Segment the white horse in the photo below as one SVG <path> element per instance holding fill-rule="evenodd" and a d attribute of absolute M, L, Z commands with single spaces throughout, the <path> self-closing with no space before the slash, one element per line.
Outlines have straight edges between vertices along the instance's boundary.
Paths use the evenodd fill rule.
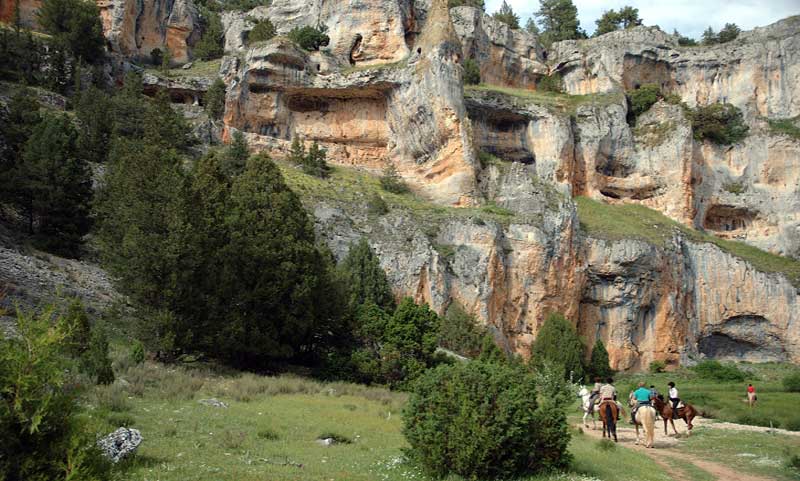
<path fill-rule="evenodd" d="M 596 429 L 595 409 L 595 405 L 591 401 L 592 393 L 583 385 L 577 396 L 581 398 L 581 409 L 583 412 L 583 425 L 588 428 L 587 417 L 591 416 L 593 422 L 592 429 Z"/>

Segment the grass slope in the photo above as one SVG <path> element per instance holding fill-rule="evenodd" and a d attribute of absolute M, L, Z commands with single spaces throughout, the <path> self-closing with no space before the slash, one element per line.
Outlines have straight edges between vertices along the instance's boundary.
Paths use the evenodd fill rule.
<path fill-rule="evenodd" d="M 618 93 L 582 95 L 574 95 L 515 88 L 486 84 L 464 86 L 465 97 L 469 97 L 472 92 L 486 92 L 503 95 L 513 102 L 518 101 L 543 106 L 553 111 L 573 116 L 579 106 L 591 104 L 602 106 L 619 103 L 623 100 L 624 96 Z"/>
<path fill-rule="evenodd" d="M 772 254 L 741 242 L 725 240 L 709 234 L 689 228 L 652 209 L 637 204 L 627 204 L 613 205 L 600 202 L 584 197 L 576 197 L 576 201 L 581 227 L 589 236 L 609 240 L 638 239 L 662 247 L 676 232 L 680 232 L 691 241 L 712 243 L 721 249 L 750 263 L 757 270 L 768 273 L 779 273 L 785 275 L 795 287 L 800 287 L 800 261 Z"/>
<path fill-rule="evenodd" d="M 118 377 L 126 381 L 111 386 L 95 388 L 85 401 L 89 416 L 99 431 L 104 432 L 126 425 L 141 430 L 144 440 L 135 457 L 119 465 L 113 479 L 176 481 L 195 480 L 278 481 L 353 480 L 429 480 L 404 458 L 403 451 L 407 446 L 402 435 L 401 411 L 406 399 L 406 394 L 345 383 L 324 383 L 293 376 L 267 377 L 202 369 L 188 369 L 147 363 L 139 366 L 117 367 Z M 570 448 L 576 459 L 570 472 L 526 478 L 519 481 L 580 481 L 599 478 L 610 481 L 668 481 L 670 477 L 645 456 L 620 446 L 611 453 L 594 438 L 575 432 Z M 332 434 L 349 439 L 352 443 L 326 446 L 317 442 L 318 437 Z M 227 409 L 208 406 L 198 402 L 211 396 L 230 405 Z"/>

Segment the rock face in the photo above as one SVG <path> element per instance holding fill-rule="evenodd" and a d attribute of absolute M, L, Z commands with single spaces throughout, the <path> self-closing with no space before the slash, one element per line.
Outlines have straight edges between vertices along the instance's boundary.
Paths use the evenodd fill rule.
<path fill-rule="evenodd" d="M 533 165 L 505 163 L 485 168 L 480 184 L 494 204 L 516 212 L 513 218 L 498 218 L 464 208 L 459 212 L 429 213 L 392 206 L 388 214 L 376 217 L 365 202 L 352 202 L 331 198 L 309 201 L 308 207 L 314 214 L 318 234 L 339 258 L 345 256 L 351 244 L 364 235 L 379 258 L 398 296 L 411 296 L 442 313 L 453 301 L 486 323 L 505 348 L 527 356 L 535 335 L 549 312 L 560 312 L 575 320 L 580 333 L 591 346 L 596 338 L 604 340 L 614 369 L 645 369 L 655 359 L 675 365 L 705 356 L 752 361 L 800 361 L 797 324 L 800 317 L 800 297 L 796 288 L 781 275 L 761 273 L 744 261 L 712 245 L 688 241 L 678 230 L 660 246 L 637 240 L 612 241 L 593 238 L 581 232 L 575 208 L 569 198 L 533 174 Z"/>
<path fill-rule="evenodd" d="M 322 52 L 306 52 L 281 36 L 248 50 L 243 64 L 235 74 L 228 92 L 225 122 L 228 127 L 246 132 L 252 145 L 285 152 L 292 138 L 297 135 L 306 141 L 317 141 L 329 150 L 329 159 L 335 162 L 369 167 L 377 169 L 392 163 L 414 188 L 430 198 L 446 204 L 473 204 L 476 193 L 475 155 L 463 100 L 461 81 L 462 70 L 460 45 L 451 25 L 445 2 L 437 1 L 431 7 L 424 35 L 415 41 L 416 50 L 409 56 L 406 43 L 400 51 L 404 60 L 364 69 L 347 69 L 351 63 L 370 64 L 377 60 L 392 61 L 398 59 L 395 48 L 382 49 L 365 44 L 354 58 L 355 50 L 346 55 L 333 31 L 331 45 Z M 381 17 L 380 3 L 368 3 L 354 10 L 345 10 L 335 17 L 336 22 L 360 22 L 370 15 Z"/>
<path fill-rule="evenodd" d="M 200 24 L 197 10 L 192 0 L 96 0 L 102 20 L 104 33 L 114 51 L 133 58 L 149 58 L 151 51 L 156 48 L 169 49 L 174 62 L 185 62 L 189 60 L 191 47 L 200 37 Z M 41 0 L 19 0 L 19 12 L 22 26 L 37 29 L 37 13 L 41 5 Z M 0 21 L 13 24 L 14 18 L 15 0 L 0 0 Z"/>
<path fill-rule="evenodd" d="M 41 6 L 41 0 L 0 0 L 0 22 L 11 24 L 15 23 L 15 10 L 18 6 L 19 21 L 22 26 L 28 28 L 38 28 L 38 23 L 36 14 Z"/>
<path fill-rule="evenodd" d="M 548 67 L 544 64 L 542 48 L 538 41 L 537 37 L 522 30 L 512 30 L 504 23 L 496 20 L 479 9 L 472 7 L 457 7 L 450 10 L 455 29 L 462 43 L 463 57 L 475 59 L 480 68 L 481 80 L 485 83 L 504 86 L 534 89 L 538 78 L 549 73 Z"/>
<path fill-rule="evenodd" d="M 156 48 L 169 50 L 175 63 L 189 61 L 191 47 L 200 37 L 200 26 L 198 12 L 192 0 L 97 0 L 103 22 L 104 32 L 114 50 L 132 58 L 149 58 L 151 51 Z"/>

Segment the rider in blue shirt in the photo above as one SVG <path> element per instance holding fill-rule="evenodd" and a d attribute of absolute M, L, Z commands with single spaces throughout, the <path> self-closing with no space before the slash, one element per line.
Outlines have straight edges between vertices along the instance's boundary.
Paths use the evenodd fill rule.
<path fill-rule="evenodd" d="M 634 408 L 631 413 L 632 417 L 632 423 L 636 425 L 635 416 L 638 409 L 642 406 L 648 406 L 650 405 L 653 394 L 651 390 L 645 387 L 645 382 L 638 382 L 638 389 L 635 390 L 633 394 L 635 400 L 637 404 Z"/>

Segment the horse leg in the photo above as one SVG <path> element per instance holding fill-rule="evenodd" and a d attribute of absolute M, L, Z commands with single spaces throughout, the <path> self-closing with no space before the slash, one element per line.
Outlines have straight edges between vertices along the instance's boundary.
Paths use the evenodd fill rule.
<path fill-rule="evenodd" d="M 640 438 L 639 431 L 639 427 L 635 420 L 634 419 L 634 423 L 636 435 L 636 439 L 635 444 L 638 445 L 639 443 Z"/>
<path fill-rule="evenodd" d="M 664 432 L 666 437 L 668 434 L 667 423 L 667 419 L 665 418 L 663 418 L 664 428 Z"/>
<path fill-rule="evenodd" d="M 670 421 L 670 423 L 672 428 L 675 435 L 678 435 L 678 433 L 674 424 L 674 422 L 671 418 Z"/>

